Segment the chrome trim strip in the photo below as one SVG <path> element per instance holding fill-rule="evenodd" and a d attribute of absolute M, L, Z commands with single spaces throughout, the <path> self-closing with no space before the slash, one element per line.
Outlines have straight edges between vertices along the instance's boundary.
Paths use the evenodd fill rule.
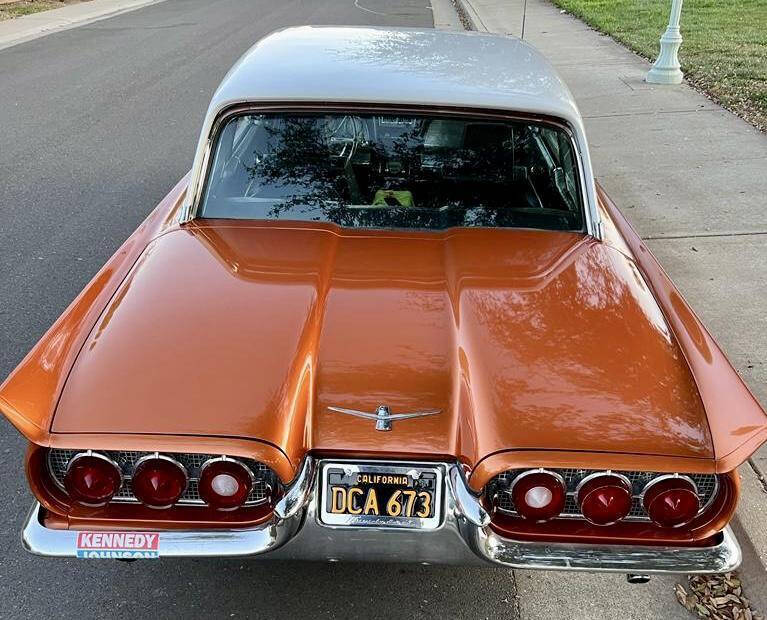
<path fill-rule="evenodd" d="M 565 495 L 567 495 L 567 486 L 563 477 L 561 474 L 553 470 L 546 469 L 541 467 L 542 468 L 536 468 L 525 470 L 516 476 L 509 487 L 508 492 L 510 494 L 512 493 L 515 486 L 519 480 L 533 474 L 541 473 L 545 473 L 550 475 L 559 481 L 561 485 Z"/>
<path fill-rule="evenodd" d="M 674 573 L 697 574 L 730 572 L 738 567 L 742 558 L 741 548 L 728 525 L 721 533 L 721 540 L 712 547 L 682 547 L 626 545 L 583 545 L 556 543 L 534 543 L 504 539 L 488 528 L 477 528 L 469 532 L 469 544 L 477 553 L 491 562 L 513 568 L 632 573 Z"/>
<path fill-rule="evenodd" d="M 294 536 L 300 525 L 300 519 L 296 517 L 286 520 L 272 520 L 260 527 L 246 530 L 220 529 L 213 529 L 194 531 L 162 531 L 160 535 L 159 552 L 161 557 L 228 557 L 253 556 L 272 551 L 283 545 Z M 76 557 L 77 531 L 51 529 L 44 527 L 41 521 L 43 510 L 39 503 L 35 502 L 28 516 L 22 535 L 22 544 L 27 551 L 35 555 L 51 557 Z"/>
<path fill-rule="evenodd" d="M 133 473 L 135 478 L 135 473 L 140 467 L 144 463 L 155 459 L 169 462 L 175 465 L 183 472 L 188 486 L 189 475 L 185 466 L 178 460 L 170 456 L 155 451 L 140 458 L 136 461 L 133 467 Z"/>
<path fill-rule="evenodd" d="M 559 473 L 555 471 L 547 469 L 541 467 L 541 468 L 528 469 L 522 472 L 515 477 L 508 489 L 508 493 L 513 503 L 513 490 L 519 480 L 533 474 L 543 473 L 548 474 L 557 480 L 558 480 L 563 490 L 565 501 L 568 494 L 568 490 L 563 476 Z M 518 511 L 515 506 L 516 515 L 521 516 L 521 515 Z M 564 509 L 564 502 L 563 504 L 563 511 Z"/>
<path fill-rule="evenodd" d="M 86 457 L 93 457 L 104 461 L 112 465 L 118 473 L 119 479 L 119 484 L 114 494 L 118 493 L 122 487 L 125 481 L 122 471 L 118 463 L 117 463 L 107 456 L 101 453 L 89 449 L 85 451 L 75 454 L 68 462 L 65 470 L 63 480 L 65 480 L 72 466 L 80 459 Z M 75 500 L 72 498 L 74 502 L 87 507 L 97 508 L 105 506 L 112 501 L 112 497 L 104 502 L 94 504 Z M 54 478 L 56 485 L 68 495 L 70 495 L 63 483 L 61 483 Z"/>
<path fill-rule="evenodd" d="M 257 506 L 269 501 L 271 493 L 273 493 L 271 486 L 267 483 L 264 485 L 269 489 L 270 493 L 266 494 L 263 498 L 254 502 L 247 503 L 247 496 L 249 496 L 256 481 L 256 477 L 252 470 L 245 463 L 238 459 L 225 455 L 206 460 L 200 467 L 198 479 L 198 493 L 200 493 L 200 483 L 204 472 L 207 467 L 218 462 L 228 462 L 237 464 L 245 470 L 250 481 L 250 487 L 244 503 L 239 505 L 228 508 L 218 508 L 218 510 L 225 512 L 236 510 L 242 507 L 249 506 Z M 201 499 L 202 503 L 207 506 L 211 505 Z M 188 486 L 189 480 L 186 481 Z"/>
<path fill-rule="evenodd" d="M 185 466 L 180 462 L 174 458 L 156 451 L 140 458 L 134 463 L 131 479 L 133 481 L 142 464 L 152 460 L 160 460 L 170 462 L 179 468 L 184 475 L 185 480 L 184 489 L 181 494 L 182 497 L 189 486 L 189 474 Z M 159 506 L 155 506 L 148 504 L 141 503 L 148 508 L 160 510 L 164 510 L 173 506 L 176 502 L 167 505 Z M 135 491 L 134 496 L 137 501 L 142 501 L 135 497 Z"/>
<path fill-rule="evenodd" d="M 481 527 L 489 525 L 491 518 L 488 512 L 484 509 L 478 496 L 472 492 L 467 483 L 464 473 L 460 464 L 454 464 L 449 467 L 447 479 L 448 480 L 449 490 L 454 498 L 457 512 L 470 523 L 476 526 Z"/>
<path fill-rule="evenodd" d="M 442 524 L 434 530 L 397 529 L 356 526 L 328 526 L 319 523 L 318 504 L 311 496 L 319 497 L 320 471 L 312 458 L 307 455 L 298 474 L 280 502 L 280 511 L 270 521 L 255 528 L 234 530 L 164 531 L 160 532 L 160 557 L 190 557 L 261 556 L 265 559 L 390 561 L 470 565 L 498 564 L 513 568 L 632 573 L 721 573 L 735 570 L 741 561 L 741 550 L 729 526 L 718 535 L 716 544 L 709 547 L 643 546 L 637 545 L 600 545 L 519 541 L 502 537 L 488 525 L 475 524 L 485 520 L 480 500 L 466 486 L 459 463 L 430 463 L 435 467 L 444 467 L 448 471 Z M 41 556 L 72 557 L 76 555 L 77 531 L 47 529 L 42 523 L 43 509 L 35 501 L 22 532 L 23 545 L 30 552 Z M 397 465 L 398 461 L 377 461 Z"/>
<path fill-rule="evenodd" d="M 296 515 L 311 499 L 315 474 L 315 463 L 313 457 L 307 455 L 304 459 L 302 466 L 298 474 L 294 479 L 283 497 L 279 500 L 275 506 L 274 512 L 279 519 L 289 519 Z"/>
<path fill-rule="evenodd" d="M 581 479 L 575 489 L 573 496 L 577 506 L 583 519 L 592 524 L 601 527 L 607 527 L 625 519 L 631 511 L 633 504 L 633 486 L 630 480 L 625 475 L 609 470 L 597 471 L 590 474 Z M 582 506 L 582 500 L 579 495 L 581 490 L 585 484 L 600 477 L 607 477 L 616 478 L 622 482 L 625 486 L 624 490 L 629 494 L 629 508 L 626 514 L 614 520 L 604 523 L 598 523 L 589 518 L 583 511 Z"/>
<path fill-rule="evenodd" d="M 633 486 L 630 480 L 625 475 L 609 470 L 604 470 L 602 471 L 596 471 L 582 478 L 578 483 L 573 493 L 574 500 L 579 507 L 581 502 L 580 500 L 579 493 L 582 487 L 589 481 L 601 476 L 609 476 L 617 478 L 624 482 L 633 502 Z"/>
<path fill-rule="evenodd" d="M 226 456 L 227 455 L 221 455 L 221 456 L 213 458 L 207 460 L 201 465 L 199 473 L 199 479 L 201 479 L 203 473 L 208 466 L 218 462 L 228 462 L 235 463 L 242 467 L 247 473 L 252 484 L 256 482 L 256 478 L 250 467 L 238 459 Z"/>
<path fill-rule="evenodd" d="M 649 516 L 649 512 L 645 502 L 646 495 L 649 490 L 658 483 L 667 480 L 672 480 L 677 479 L 690 483 L 698 502 L 698 511 L 693 517 L 681 523 L 671 526 L 673 529 L 683 527 L 695 519 L 702 511 L 700 496 L 698 488 L 694 481 L 689 477 L 683 474 L 675 473 L 660 476 L 649 481 L 642 490 L 639 496 L 645 511 Z"/>
<path fill-rule="evenodd" d="M 104 454 L 89 449 L 83 452 L 79 452 L 72 457 L 67 464 L 64 477 L 68 474 L 70 469 L 77 460 L 84 457 L 89 456 L 106 461 L 114 467 L 119 474 L 120 484 L 118 487 L 118 492 L 124 482 L 124 476 L 119 464 Z M 63 490 L 66 491 L 65 487 L 55 477 L 51 476 L 54 480 L 56 485 Z"/>
<path fill-rule="evenodd" d="M 643 501 L 646 493 L 650 488 L 659 482 L 671 479 L 681 479 L 691 484 L 696 495 L 698 495 L 700 504 L 700 496 L 698 488 L 693 479 L 686 475 L 677 473 L 665 474 L 651 479 L 643 488 L 638 497 Z"/>

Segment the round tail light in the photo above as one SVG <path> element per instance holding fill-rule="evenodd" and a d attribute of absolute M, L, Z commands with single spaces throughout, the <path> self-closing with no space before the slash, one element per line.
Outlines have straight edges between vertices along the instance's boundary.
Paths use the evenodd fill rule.
<path fill-rule="evenodd" d="M 682 526 L 689 522 L 698 514 L 700 507 L 700 502 L 696 486 L 691 479 L 677 475 L 670 475 L 656 478 L 647 484 L 643 493 L 643 505 L 651 520 L 658 526 L 670 528 Z"/>
<path fill-rule="evenodd" d="M 518 475 L 512 483 L 510 490 L 515 509 L 523 517 L 538 522 L 548 520 L 559 515 L 565 506 L 566 490 L 563 478 L 557 473 L 542 469 L 529 470 Z"/>
<path fill-rule="evenodd" d="M 241 506 L 246 502 L 255 481 L 252 471 L 245 465 L 237 460 L 226 457 L 207 460 L 202 466 L 199 481 L 199 493 L 201 497 L 208 505 L 217 510 L 233 510 Z"/>
<path fill-rule="evenodd" d="M 132 488 L 134 496 L 146 506 L 155 509 L 163 509 L 171 507 L 178 501 L 185 491 L 188 483 L 188 475 L 183 465 L 171 457 L 157 454 L 145 456 L 137 461 L 134 470 L 132 480 Z"/>
<path fill-rule="evenodd" d="M 122 486 L 122 476 L 119 466 L 105 455 L 89 451 L 74 456 L 68 463 L 64 478 L 64 486 L 71 499 L 78 504 L 90 507 L 101 507 L 106 505 Z"/>
<path fill-rule="evenodd" d="M 602 526 L 611 525 L 626 517 L 632 509 L 632 487 L 630 481 L 624 476 L 608 472 L 591 474 L 582 480 L 576 490 L 576 500 L 585 519 L 593 524 Z"/>

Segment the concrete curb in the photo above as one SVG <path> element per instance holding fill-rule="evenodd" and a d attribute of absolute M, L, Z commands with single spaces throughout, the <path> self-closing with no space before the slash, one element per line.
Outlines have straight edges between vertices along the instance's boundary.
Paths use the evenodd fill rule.
<path fill-rule="evenodd" d="M 451 0 L 431 0 L 432 11 L 435 29 L 464 31 L 464 27 L 461 21 L 456 9 Z"/>
<path fill-rule="evenodd" d="M 165 0 L 91 0 L 91 1 L 24 16 L 0 22 L 0 50 L 4 49 L 57 32 L 102 20 L 160 2 Z"/>
<path fill-rule="evenodd" d="M 467 21 L 471 23 L 472 29 L 481 32 L 490 32 L 490 29 L 485 24 L 476 10 L 468 0 L 454 0 L 457 10 L 461 12 Z"/>
<path fill-rule="evenodd" d="M 741 480 L 741 494 L 736 514 L 731 524 L 742 550 L 743 559 L 739 573 L 747 595 L 751 599 L 753 607 L 760 611 L 767 610 L 767 529 L 767 493 L 760 479 L 758 471 L 751 461 L 747 461 L 739 469 Z"/>

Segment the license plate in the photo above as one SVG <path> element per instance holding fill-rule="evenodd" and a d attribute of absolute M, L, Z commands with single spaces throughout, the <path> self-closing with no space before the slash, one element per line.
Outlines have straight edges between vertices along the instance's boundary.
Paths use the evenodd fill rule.
<path fill-rule="evenodd" d="M 442 469 L 437 466 L 399 464 L 325 463 L 322 468 L 322 494 L 320 500 L 320 518 L 323 523 L 331 525 L 365 526 L 428 529 L 434 529 L 440 525 L 443 478 Z"/>

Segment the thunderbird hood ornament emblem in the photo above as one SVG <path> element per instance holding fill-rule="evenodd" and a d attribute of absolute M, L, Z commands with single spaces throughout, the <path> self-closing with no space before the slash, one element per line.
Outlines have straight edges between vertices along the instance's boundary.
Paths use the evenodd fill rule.
<path fill-rule="evenodd" d="M 391 413 L 389 407 L 385 405 L 380 405 L 374 413 L 360 411 L 356 410 L 330 406 L 328 409 L 335 412 L 377 421 L 376 422 L 375 429 L 379 431 L 391 431 L 393 421 L 407 419 L 416 418 L 439 414 L 442 410 L 427 410 L 415 412 L 395 414 Z"/>

